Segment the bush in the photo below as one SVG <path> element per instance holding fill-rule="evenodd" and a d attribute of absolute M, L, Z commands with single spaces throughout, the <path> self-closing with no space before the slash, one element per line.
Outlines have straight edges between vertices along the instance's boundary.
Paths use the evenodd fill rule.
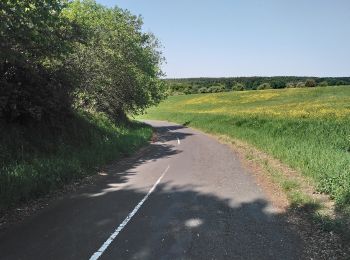
<path fill-rule="evenodd" d="M 224 86 L 213 86 L 209 88 L 208 91 L 210 93 L 215 93 L 224 92 L 226 90 Z"/>
<path fill-rule="evenodd" d="M 316 87 L 316 81 L 313 79 L 308 79 L 305 83 L 305 87 Z"/>
<path fill-rule="evenodd" d="M 220 86 L 220 92 L 226 92 L 229 90 L 224 86 Z"/>
<path fill-rule="evenodd" d="M 233 85 L 232 90 L 235 91 L 241 91 L 245 90 L 245 86 L 241 83 L 237 83 Z"/>
<path fill-rule="evenodd" d="M 318 86 L 323 87 L 324 87 L 328 86 L 328 82 L 327 81 L 323 81 L 319 83 Z"/>
<path fill-rule="evenodd" d="M 270 89 L 272 88 L 270 84 L 268 83 L 262 83 L 264 84 L 260 84 L 257 89 L 257 90 L 261 90 Z"/>
<path fill-rule="evenodd" d="M 297 88 L 304 88 L 305 87 L 305 83 L 303 82 L 298 82 L 296 85 Z"/>
<path fill-rule="evenodd" d="M 203 87 L 202 87 L 198 89 L 198 93 L 208 93 L 208 92 L 207 88 Z"/>
<path fill-rule="evenodd" d="M 286 82 L 286 88 L 296 88 L 296 83 L 292 82 L 288 82 L 287 84 Z"/>
<path fill-rule="evenodd" d="M 189 85 L 184 88 L 184 93 L 187 94 L 193 94 L 198 93 L 198 91 L 195 87 L 194 89 L 192 85 Z"/>

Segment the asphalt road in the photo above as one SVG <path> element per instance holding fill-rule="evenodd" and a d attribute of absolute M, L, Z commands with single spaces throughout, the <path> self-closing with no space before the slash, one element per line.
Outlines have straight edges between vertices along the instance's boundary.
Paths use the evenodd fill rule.
<path fill-rule="evenodd" d="M 0 259 L 169 259 L 301 259 L 303 254 L 303 246 L 300 238 L 288 226 L 282 215 L 278 215 L 250 174 L 243 168 L 234 152 L 227 146 L 204 134 L 187 127 L 159 121 L 147 121 L 154 126 L 158 134 L 158 139 L 142 152 L 106 167 L 106 175 L 98 179 L 96 183 L 87 186 L 52 203 L 45 209 L 18 225 L 8 229 L 0 235 Z"/>

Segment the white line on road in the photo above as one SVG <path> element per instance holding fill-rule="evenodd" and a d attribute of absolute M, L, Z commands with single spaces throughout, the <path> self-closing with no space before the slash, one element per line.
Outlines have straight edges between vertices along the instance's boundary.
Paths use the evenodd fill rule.
<path fill-rule="evenodd" d="M 104 243 L 90 258 L 90 260 L 97 260 L 104 252 L 117 236 L 123 229 L 131 219 L 137 212 L 150 195 L 155 189 L 168 170 L 169 170 L 170 167 L 169 164 L 157 181 L 152 187 L 142 200 L 141 200 L 133 210 L 124 220 L 118 227 L 110 236 Z"/>
<path fill-rule="evenodd" d="M 180 140 L 181 139 L 177 138 L 178 145 L 180 145 Z"/>

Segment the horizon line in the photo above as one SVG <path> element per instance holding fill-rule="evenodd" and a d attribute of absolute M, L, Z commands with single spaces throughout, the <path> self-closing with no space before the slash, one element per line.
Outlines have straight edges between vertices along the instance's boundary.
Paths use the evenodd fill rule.
<path fill-rule="evenodd" d="M 288 75 L 284 75 L 266 76 L 259 76 L 255 75 L 255 76 L 214 76 L 200 76 L 182 77 L 165 77 L 161 79 L 215 79 L 222 78 L 220 79 L 237 78 L 267 78 L 282 77 L 286 77 L 305 78 L 350 78 L 350 76 L 304 76 Z"/>

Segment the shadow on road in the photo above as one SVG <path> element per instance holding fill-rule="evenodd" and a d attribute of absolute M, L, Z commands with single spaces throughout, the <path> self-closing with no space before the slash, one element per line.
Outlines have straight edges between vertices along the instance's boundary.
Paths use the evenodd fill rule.
<path fill-rule="evenodd" d="M 266 212 L 267 202 L 263 200 L 257 200 L 241 204 L 233 208 L 228 200 L 209 194 L 197 192 L 188 187 L 177 187 L 167 183 L 160 186 L 134 220 L 128 226 L 105 254 L 107 260 L 117 256 L 121 259 L 300 259 L 303 252 L 303 244 L 299 236 L 290 229 L 288 223 L 284 220 L 282 215 L 272 215 Z M 103 221 L 108 222 L 109 218 Z"/>
<path fill-rule="evenodd" d="M 233 198 L 229 199 L 191 185 L 185 186 L 170 182 L 162 182 L 109 247 L 101 259 L 303 259 L 304 242 L 288 221 L 285 214 L 272 214 L 267 210 L 268 202 L 261 199 L 240 203 Z M 134 156 L 108 166 L 104 170 L 105 175 L 96 183 L 77 191 L 75 194 L 59 201 L 21 224 L 0 235 L 0 251 L 3 259 L 88 259 L 103 243 L 142 199 L 148 192 L 128 186 L 129 177 L 134 175 L 136 167 L 150 161 L 155 161 L 163 158 L 175 156 L 182 151 L 174 149 L 174 145 L 160 143 L 178 138 L 184 139 L 191 134 L 171 131 L 182 129 L 178 127 L 158 127 L 157 131 L 161 142 L 156 142 Z M 122 189 L 117 185 L 126 184 Z"/>
<path fill-rule="evenodd" d="M 163 127 L 165 126 L 157 127 L 153 127 L 155 131 L 157 134 L 158 139 L 156 139 L 160 142 L 163 142 L 176 141 L 177 139 L 182 140 L 186 138 L 187 137 L 192 135 L 193 134 L 179 131 L 177 130 L 186 129 L 186 127 L 185 126 L 177 125 L 173 125 L 171 126 Z"/>
<path fill-rule="evenodd" d="M 303 244 L 298 235 L 292 231 L 282 215 L 272 215 L 266 212 L 267 201 L 257 200 L 241 204 L 233 208 L 226 199 L 209 194 L 197 192 L 189 187 L 178 187 L 167 183 L 159 186 L 149 199 L 110 246 L 101 259 L 300 259 L 303 252 Z M 94 197 L 88 196 L 70 199 L 40 214 L 28 222 L 0 237 L 0 250 L 5 259 L 88 259 L 103 243 L 146 194 L 132 189 L 124 189 L 110 192 Z M 108 188 L 101 186 L 100 191 Z"/>
<path fill-rule="evenodd" d="M 169 158 L 178 154 L 182 152 L 181 150 L 175 148 L 173 144 L 169 144 L 169 142 L 174 141 L 178 139 L 182 140 L 193 134 L 188 133 L 180 132 L 171 132 L 183 128 L 180 126 L 170 126 L 168 127 L 154 127 L 155 132 L 157 133 L 157 137 L 156 141 L 152 143 L 147 147 L 134 155 L 128 158 L 124 158 L 123 160 L 112 163 L 103 168 L 102 169 L 102 175 L 106 176 L 100 182 L 107 184 L 113 182 L 114 185 L 119 184 L 126 183 L 130 177 L 135 174 L 135 169 L 139 166 L 148 162 L 155 161 L 166 158 Z M 87 193 L 99 193 L 100 187 L 94 187 L 87 188 Z"/>

